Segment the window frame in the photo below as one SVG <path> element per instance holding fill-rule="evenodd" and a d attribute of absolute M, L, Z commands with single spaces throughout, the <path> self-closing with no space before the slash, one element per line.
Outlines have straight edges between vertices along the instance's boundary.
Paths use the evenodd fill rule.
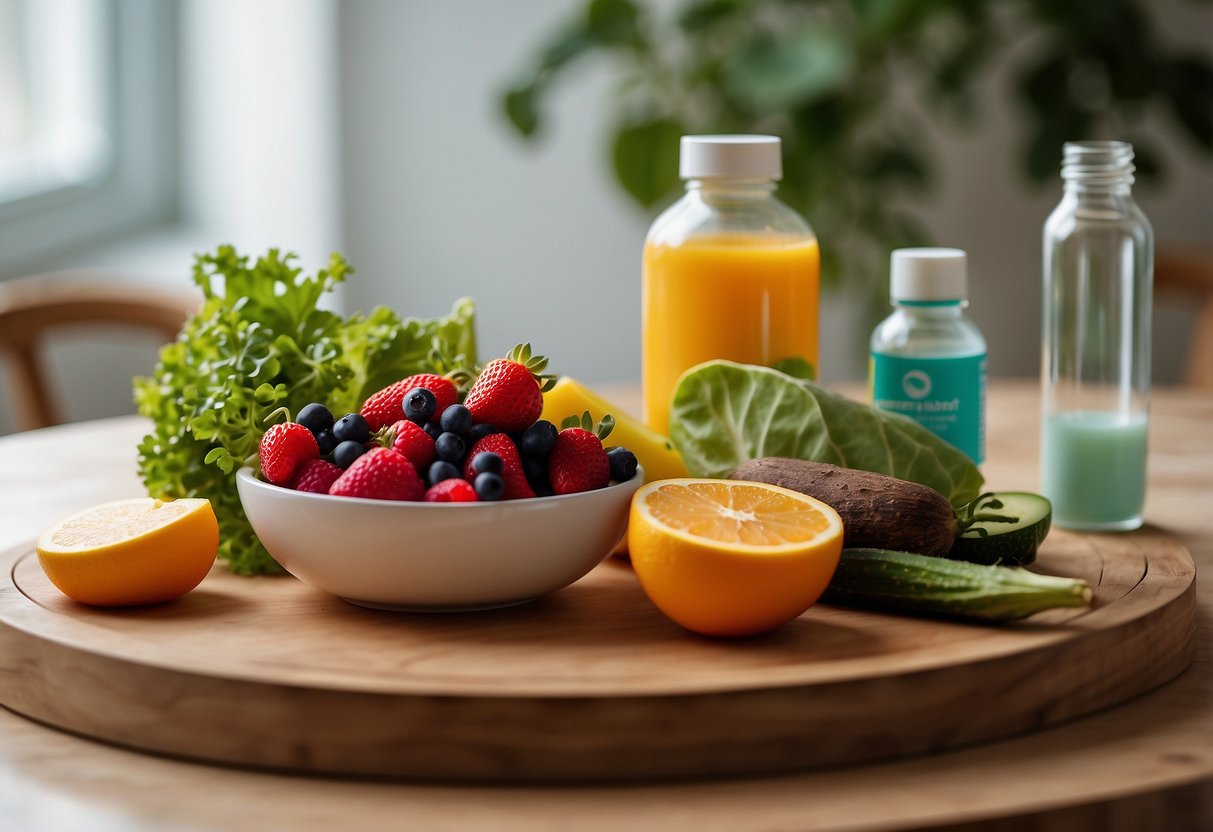
<path fill-rule="evenodd" d="M 175 218 L 178 190 L 176 176 L 177 114 L 175 110 L 176 74 L 176 3 L 157 0 L 104 0 L 105 32 L 112 59 L 106 69 L 108 90 L 107 113 L 112 132 L 113 154 L 105 173 L 86 184 L 59 184 L 0 203 L 0 278 L 37 270 L 37 262 Z"/>

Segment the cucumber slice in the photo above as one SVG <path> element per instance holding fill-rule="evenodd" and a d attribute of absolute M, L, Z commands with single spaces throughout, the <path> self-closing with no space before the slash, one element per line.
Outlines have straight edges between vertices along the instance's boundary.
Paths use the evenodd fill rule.
<path fill-rule="evenodd" d="M 956 538 L 948 555 L 949 559 L 962 560 L 980 564 L 1025 565 L 1034 561 L 1038 549 L 1050 530 L 1052 509 L 1048 499 L 1040 495 L 1027 492 L 991 492 L 978 497 L 959 512 L 961 527 L 965 530 Z"/>

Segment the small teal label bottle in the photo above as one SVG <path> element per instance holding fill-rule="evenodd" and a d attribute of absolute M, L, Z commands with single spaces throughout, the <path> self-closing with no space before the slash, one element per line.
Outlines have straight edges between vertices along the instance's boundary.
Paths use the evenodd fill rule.
<path fill-rule="evenodd" d="M 986 343 L 977 327 L 963 313 L 967 303 L 966 252 L 947 248 L 906 248 L 891 252 L 890 296 L 895 311 L 877 326 L 870 341 L 870 388 L 874 407 L 908 416 L 967 454 L 978 465 L 985 460 Z"/>

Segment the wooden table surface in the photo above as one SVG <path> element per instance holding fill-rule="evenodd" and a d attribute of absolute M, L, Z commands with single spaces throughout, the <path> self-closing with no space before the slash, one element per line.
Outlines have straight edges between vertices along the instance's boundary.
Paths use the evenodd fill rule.
<path fill-rule="evenodd" d="M 1147 521 L 1186 544 L 1196 560 L 1199 611 L 1197 653 L 1192 667 L 1172 683 L 1125 705 L 1033 735 L 899 762 L 772 777 L 642 786 L 510 787 L 386 783 L 297 777 L 200 765 L 126 751 L 60 733 L 0 709 L 0 828 L 99 831 L 377 828 L 460 829 L 589 829 L 788 830 L 1025 829 L 1172 830 L 1213 828 L 1213 535 L 1213 392 L 1159 390 L 1153 400 Z M 0 551 L 28 541 L 58 517 L 97 502 L 140 494 L 133 451 L 145 423 L 130 417 L 73 425 L 0 438 Z M 990 393 L 988 483 L 998 489 L 1037 489 L 1037 401 L 1035 384 L 994 384 Z"/>

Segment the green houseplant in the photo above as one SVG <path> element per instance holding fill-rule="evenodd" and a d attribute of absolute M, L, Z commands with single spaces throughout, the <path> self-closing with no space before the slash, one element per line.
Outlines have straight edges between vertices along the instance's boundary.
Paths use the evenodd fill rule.
<path fill-rule="evenodd" d="M 1164 109 L 1165 124 L 1213 156 L 1213 71 L 1208 54 L 1171 47 L 1155 33 L 1146 3 L 1135 0 L 963 0 L 687 0 L 665 15 L 635 0 L 592 0 L 537 50 L 519 81 L 502 96 L 508 120 L 522 136 L 534 137 L 543 127 L 545 98 L 552 85 L 577 59 L 597 53 L 608 58 L 619 81 L 613 109 L 612 161 L 619 184 L 642 206 L 650 209 L 670 200 L 677 189 L 678 137 L 691 132 L 768 132 L 783 136 L 785 169 L 780 196 L 811 219 L 823 242 L 823 274 L 827 286 L 845 275 L 882 297 L 884 260 L 890 248 L 931 242 L 911 207 L 931 186 L 939 164 L 921 120 L 925 115 L 958 130 L 984 116 L 982 85 L 995 65 L 1007 65 L 1022 115 L 1016 163 L 1034 180 L 1056 177 L 1063 142 L 1077 138 L 1123 138 L 1134 142 L 1139 176 L 1152 179 L 1165 174 L 1164 161 L 1143 128 L 1149 115 Z"/>

